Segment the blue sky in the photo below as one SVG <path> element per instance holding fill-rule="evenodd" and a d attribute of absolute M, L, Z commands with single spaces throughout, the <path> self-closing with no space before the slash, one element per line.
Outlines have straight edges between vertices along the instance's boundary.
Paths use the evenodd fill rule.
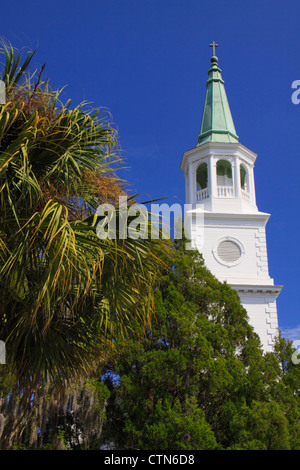
<path fill-rule="evenodd" d="M 272 214 L 267 226 L 267 237 L 270 274 L 277 284 L 283 284 L 284 288 L 277 301 L 280 329 L 288 332 L 293 339 L 300 339 L 299 296 L 299 238 L 300 106 L 292 103 L 292 82 L 300 79 L 300 0 L 273 1 L 197 0 L 66 0 L 47 2 L 14 0 L 1 5 L 1 35 L 18 48 L 38 46 L 34 65 L 47 64 L 45 74 L 56 89 L 67 85 L 62 95 L 65 100 L 71 98 L 74 105 L 86 100 L 98 107 L 107 107 L 118 127 L 120 143 L 128 170 L 121 174 L 131 183 L 131 192 L 140 194 L 139 201 L 170 196 L 169 202 L 185 203 L 184 177 L 180 165 L 183 152 L 195 147 L 200 127 L 211 51 L 209 45 L 214 39 L 219 45 L 217 53 L 236 129 L 241 143 L 258 154 L 255 170 L 257 204 L 261 211 Z"/>

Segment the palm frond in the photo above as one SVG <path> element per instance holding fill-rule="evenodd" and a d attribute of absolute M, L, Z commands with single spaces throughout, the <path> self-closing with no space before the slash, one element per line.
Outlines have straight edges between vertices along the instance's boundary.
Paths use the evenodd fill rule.
<path fill-rule="evenodd" d="M 122 238 L 118 232 L 116 239 L 102 239 L 97 236 L 97 206 L 105 199 L 114 199 L 115 195 L 123 192 L 115 175 L 115 165 L 122 165 L 117 146 L 117 132 L 109 113 L 103 109 L 86 109 L 86 102 L 71 109 L 71 101 L 63 104 L 59 101 L 59 92 L 51 90 L 49 84 L 42 81 L 41 74 L 27 72 L 34 53 L 28 53 L 24 60 L 10 45 L 2 46 L 5 60 L 2 76 L 8 87 L 7 103 L 0 107 L 0 336 L 7 343 L 7 356 L 20 382 L 30 386 L 44 376 L 62 382 L 78 373 L 87 372 L 103 357 L 115 334 L 128 334 L 135 323 L 148 325 L 153 311 L 153 290 L 157 279 L 161 253 L 166 246 L 158 240 L 152 242 L 149 238 Z M 37 82 L 31 82 L 37 76 Z"/>

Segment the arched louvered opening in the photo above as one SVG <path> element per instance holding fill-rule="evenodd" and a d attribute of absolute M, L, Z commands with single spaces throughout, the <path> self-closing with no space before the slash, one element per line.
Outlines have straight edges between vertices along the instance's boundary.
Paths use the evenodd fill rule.
<path fill-rule="evenodd" d="M 207 188 L 208 182 L 208 178 L 207 163 L 203 162 L 198 166 L 196 175 L 197 181 L 197 189 L 200 190 Z"/>
<path fill-rule="evenodd" d="M 250 201 L 250 189 L 249 174 L 248 170 L 244 164 L 241 164 L 240 167 L 240 181 L 242 197 L 247 200 Z"/>
<path fill-rule="evenodd" d="M 245 190 L 245 191 L 249 192 L 249 178 L 247 169 L 246 169 L 245 165 L 241 164 L 240 167 L 240 173 L 241 189 Z"/>
<path fill-rule="evenodd" d="M 227 160 L 222 159 L 217 162 L 217 186 L 218 196 L 221 197 L 232 197 L 233 195 L 233 185 L 232 168 L 231 163 Z"/>
<path fill-rule="evenodd" d="M 207 164 L 208 163 L 204 162 L 198 166 L 196 174 L 197 188 L 197 201 L 200 201 L 209 197 L 208 188 L 208 171 Z"/>

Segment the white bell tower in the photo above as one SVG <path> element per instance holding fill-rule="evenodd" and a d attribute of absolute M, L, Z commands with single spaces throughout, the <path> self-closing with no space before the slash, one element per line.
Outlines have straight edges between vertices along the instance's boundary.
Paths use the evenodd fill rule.
<path fill-rule="evenodd" d="M 186 203 L 192 207 L 185 216 L 189 222 L 192 240 L 196 240 L 201 230 L 201 251 L 207 268 L 221 281 L 225 281 L 237 291 L 249 317 L 249 322 L 259 336 L 265 352 L 272 351 L 275 338 L 278 333 L 278 325 L 276 299 L 283 286 L 276 286 L 269 275 L 265 228 L 270 215 L 259 211 L 256 204 L 254 173 L 254 165 L 257 155 L 239 142 L 235 129 L 215 51 L 216 44 L 213 42 L 213 55 L 211 59 L 211 67 L 208 72 L 207 88 L 201 127 L 196 147 L 184 153 L 180 167 L 184 171 L 186 184 Z M 199 227 L 193 216 L 199 211 L 204 213 L 204 225 Z"/>

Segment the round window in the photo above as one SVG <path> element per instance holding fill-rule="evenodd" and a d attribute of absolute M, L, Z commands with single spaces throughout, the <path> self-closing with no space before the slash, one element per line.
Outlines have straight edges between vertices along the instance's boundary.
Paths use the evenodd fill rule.
<path fill-rule="evenodd" d="M 217 253 L 220 259 L 225 262 L 227 263 L 231 263 L 237 261 L 241 256 L 241 250 L 239 246 L 234 242 L 230 240 L 226 240 L 219 243 L 217 250 Z"/>
<path fill-rule="evenodd" d="M 228 238 L 220 241 L 219 242 L 213 251 L 217 260 L 221 263 L 230 266 L 237 265 L 240 261 L 244 252 L 244 250 L 240 242 Z"/>

